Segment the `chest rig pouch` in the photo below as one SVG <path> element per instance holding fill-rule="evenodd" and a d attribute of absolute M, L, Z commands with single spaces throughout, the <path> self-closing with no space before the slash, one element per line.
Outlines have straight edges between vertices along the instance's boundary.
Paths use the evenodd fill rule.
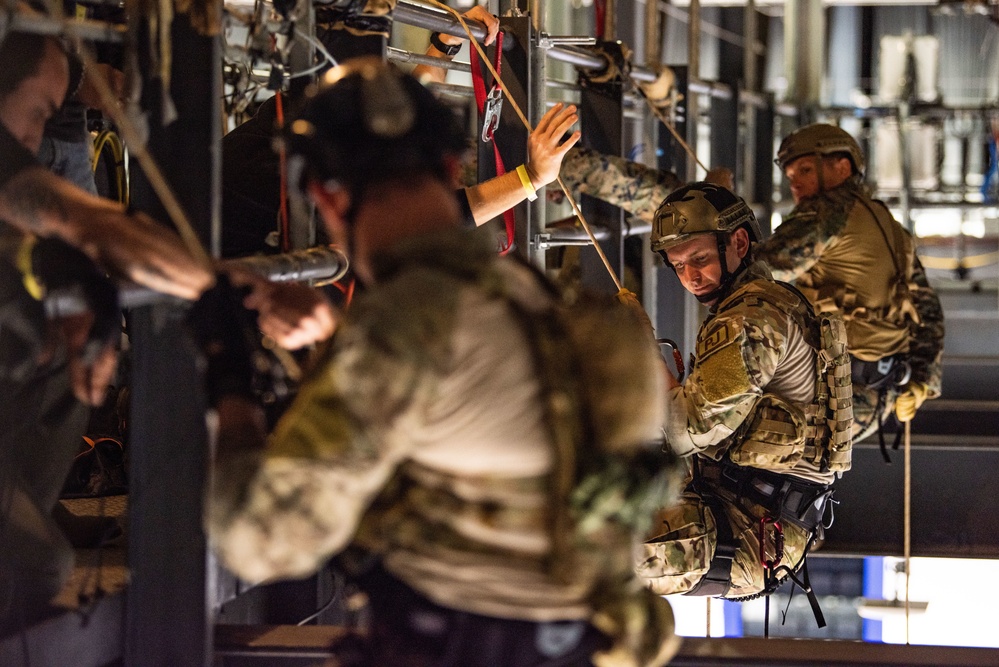
<path fill-rule="evenodd" d="M 753 413 L 733 435 L 729 458 L 733 464 L 775 471 L 790 471 L 805 460 L 822 472 L 841 472 L 850 469 L 852 444 L 850 432 L 853 418 L 851 372 L 851 362 L 846 342 L 846 332 L 842 319 L 834 313 L 814 313 L 807 299 L 793 286 L 782 282 L 755 281 L 739 292 L 738 298 L 742 303 L 765 302 L 789 316 L 802 331 L 808 344 L 816 351 L 815 378 L 815 399 L 808 405 L 793 404 L 774 394 L 764 394 Z M 722 302 L 719 312 L 727 305 Z"/>

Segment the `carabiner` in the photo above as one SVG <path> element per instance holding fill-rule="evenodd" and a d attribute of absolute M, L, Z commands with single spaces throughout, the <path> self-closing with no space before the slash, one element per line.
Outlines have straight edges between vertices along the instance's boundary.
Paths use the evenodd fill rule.
<path fill-rule="evenodd" d="M 760 550 L 760 562 L 765 568 L 772 569 L 776 567 L 781 563 L 784 553 L 784 539 L 783 530 L 780 521 L 767 516 L 760 519 L 760 530 L 759 534 Z M 767 529 L 768 523 L 772 528 L 772 537 L 774 548 L 774 560 L 768 560 L 766 554 L 767 534 Z"/>
<path fill-rule="evenodd" d="M 682 355 L 676 342 L 668 338 L 660 338 L 655 340 L 659 346 L 668 345 L 672 348 L 672 354 L 677 373 L 677 381 L 682 382 L 686 371 L 684 364 Z"/>
<path fill-rule="evenodd" d="M 483 123 L 481 139 L 484 143 L 490 142 L 493 138 L 494 131 L 498 128 L 500 120 L 503 102 L 503 96 L 501 88 L 495 84 L 490 90 L 486 98 L 483 114 Z"/>

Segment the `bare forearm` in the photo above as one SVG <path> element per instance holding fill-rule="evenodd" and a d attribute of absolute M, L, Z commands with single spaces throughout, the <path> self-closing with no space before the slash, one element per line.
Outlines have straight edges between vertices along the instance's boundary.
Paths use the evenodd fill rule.
<path fill-rule="evenodd" d="M 465 188 L 469 203 L 476 225 L 481 225 L 498 216 L 522 202 L 527 196 L 527 192 L 523 186 L 519 176 L 514 170 L 501 176 L 476 185 Z"/>
<path fill-rule="evenodd" d="M 81 246 L 84 233 L 83 224 L 84 217 L 80 213 L 102 212 L 116 207 L 113 203 L 88 194 L 72 186 L 42 167 L 34 167 L 23 171 L 10 180 L 0 192 L 0 217 L 21 230 L 41 236 L 56 236 L 77 247 Z"/>

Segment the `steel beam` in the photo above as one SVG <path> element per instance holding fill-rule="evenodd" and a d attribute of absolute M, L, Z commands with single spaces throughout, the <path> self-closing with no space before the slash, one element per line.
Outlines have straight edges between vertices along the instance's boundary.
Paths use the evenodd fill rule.
<path fill-rule="evenodd" d="M 130 578 L 127 601 L 125 665 L 147 667 L 210 665 L 211 622 L 207 599 L 207 547 L 201 524 L 204 490 L 209 460 L 202 384 L 195 357 L 183 320 L 184 310 L 168 303 L 131 310 L 129 328 L 133 356 L 128 551 Z M 221 71 L 219 39 L 197 34 L 185 13 L 173 18 L 171 37 L 173 54 L 170 94 L 178 117 L 168 126 L 163 127 L 160 79 L 147 78 L 143 83 L 150 121 L 149 148 L 206 246 L 213 224 L 219 224 L 220 128 Z M 160 220 L 167 219 L 145 177 L 137 167 L 132 172 L 132 203 Z M 145 49 L 150 41 L 137 34 L 136 44 Z M 140 51 L 140 62 L 151 55 Z"/>

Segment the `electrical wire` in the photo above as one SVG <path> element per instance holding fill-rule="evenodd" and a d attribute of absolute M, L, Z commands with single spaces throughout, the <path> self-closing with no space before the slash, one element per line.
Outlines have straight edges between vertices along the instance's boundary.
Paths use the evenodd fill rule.
<path fill-rule="evenodd" d="M 330 566 L 328 569 L 330 576 L 331 585 L 333 589 L 328 600 L 318 609 L 312 614 L 303 619 L 296 624 L 298 626 L 303 626 L 319 617 L 323 613 L 329 609 L 340 597 L 345 587 L 345 581 L 343 576 L 337 572 Z"/>

